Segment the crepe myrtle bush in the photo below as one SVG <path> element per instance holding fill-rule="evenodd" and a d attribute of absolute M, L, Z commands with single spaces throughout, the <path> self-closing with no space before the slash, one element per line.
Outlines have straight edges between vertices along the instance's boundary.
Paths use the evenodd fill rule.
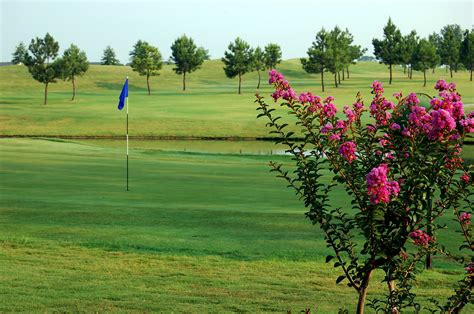
<path fill-rule="evenodd" d="M 422 106 L 416 94 L 412 93 L 405 97 L 400 92 L 393 95 L 393 102 L 386 97 L 381 83 L 376 81 L 372 85 L 372 100 L 367 108 L 359 92 L 352 107 L 346 106 L 339 114 L 332 95 L 324 99 L 309 92 L 297 94 L 281 73 L 271 70 L 269 81 L 275 88 L 269 104 L 262 95 L 256 94 L 258 117 L 267 119 L 267 125 L 276 142 L 284 144 L 292 157 L 295 171 L 288 171 L 281 163 L 271 162 L 272 171 L 285 180 L 301 199 L 308 210 L 306 216 L 323 231 L 326 243 L 335 252 L 325 258 L 342 272 L 335 282 L 344 281 L 358 293 L 357 313 L 363 313 L 366 305 L 380 311 L 398 313 L 404 309 L 417 312 L 422 309 L 411 289 L 417 274 L 424 268 L 424 261 L 428 255 L 442 255 L 457 264 L 464 275 L 449 300 L 433 300 L 428 310 L 456 314 L 470 301 L 474 274 L 473 243 L 471 229 L 471 215 L 473 208 L 473 169 L 462 160 L 461 151 L 465 139 L 474 133 L 474 112 L 466 114 L 455 84 L 439 80 L 434 88 L 440 93 L 426 106 Z M 437 236 L 445 227 L 439 224 L 440 216 L 448 216 L 457 221 L 459 248 L 446 249 Z M 372 274 L 376 270 L 382 270 L 387 287 L 386 298 L 366 300 Z M 339 185 L 344 186 L 353 208 L 338 208 L 331 205 L 332 190 Z M 290 127 L 281 121 L 280 109 L 295 117 L 296 124 Z"/>

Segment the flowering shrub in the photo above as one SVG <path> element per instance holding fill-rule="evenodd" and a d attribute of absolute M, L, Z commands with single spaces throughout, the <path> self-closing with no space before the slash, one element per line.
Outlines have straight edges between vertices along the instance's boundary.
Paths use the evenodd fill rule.
<path fill-rule="evenodd" d="M 372 272 L 378 268 L 384 271 L 388 289 L 386 300 L 374 300 L 368 304 L 379 310 L 397 313 L 404 307 L 412 307 L 417 311 L 421 308 L 410 288 L 426 257 L 432 254 L 442 254 L 461 264 L 460 269 L 465 268 L 465 278 L 459 282 L 454 294 L 443 305 L 437 299 L 432 302 L 440 311 L 452 313 L 459 312 L 469 301 L 473 284 L 473 258 L 469 261 L 462 256 L 455 256 L 444 248 L 437 238 L 439 217 L 454 213 L 459 226 L 461 250 L 473 251 L 474 245 L 472 241 L 470 220 L 473 207 L 472 170 L 464 162 L 460 155 L 464 139 L 474 131 L 474 112 L 466 115 L 455 85 L 441 80 L 434 87 L 440 92 L 427 107 L 422 106 L 416 94 L 412 93 L 405 97 L 400 93 L 394 93 L 395 103 L 386 98 L 382 84 L 376 81 L 372 85 L 372 101 L 367 109 L 359 93 L 352 107 L 345 106 L 340 114 L 331 95 L 324 99 L 308 92 L 297 95 L 282 74 L 272 69 L 269 81 L 275 88 L 272 98 L 297 119 L 292 131 L 274 111 L 278 109 L 266 103 L 264 97 L 256 95 L 260 117 L 266 117 L 276 142 L 285 144 L 297 168 L 291 174 L 281 164 L 271 162 L 272 170 L 285 179 L 301 198 L 308 209 L 307 216 L 314 224 L 319 224 L 334 255 L 327 256 L 326 261 L 336 260 L 335 265 L 343 272 L 336 282 L 347 280 L 347 284 L 355 289 L 359 296 L 357 312 L 363 313 Z M 351 199 L 352 209 L 330 207 L 331 192 L 336 185 L 342 185 Z M 363 245 L 353 240 L 355 236 L 363 236 Z M 332 174 L 324 180 L 325 169 L 329 169 Z M 362 119 L 370 119 L 371 123 L 363 123 Z"/>

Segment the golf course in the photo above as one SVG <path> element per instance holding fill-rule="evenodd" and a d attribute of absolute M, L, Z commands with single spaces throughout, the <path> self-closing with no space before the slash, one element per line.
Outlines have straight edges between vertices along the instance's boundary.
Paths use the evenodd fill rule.
<path fill-rule="evenodd" d="M 237 94 L 237 79 L 226 78 L 221 60 L 207 60 L 198 71 L 187 75 L 186 91 L 181 90 L 181 77 L 173 71 L 173 65 L 164 64 L 159 76 L 150 77 L 151 95 L 147 92 L 146 80 L 127 66 L 91 65 L 89 70 L 76 80 L 76 99 L 71 101 L 72 87 L 70 82 L 59 81 L 49 85 L 48 104 L 43 106 L 44 85 L 32 79 L 25 65 L 0 66 L 0 312 L 233 312 L 299 312 L 309 308 L 317 313 L 336 313 L 340 309 L 354 313 L 358 295 L 343 282 L 335 284 L 340 270 L 324 260 L 331 251 L 327 246 L 322 231 L 305 217 L 306 207 L 285 182 L 269 172 L 269 161 L 277 161 L 291 168 L 293 162 L 284 147 L 271 143 L 264 119 L 257 119 L 255 94 L 259 93 L 272 104 L 267 73 L 262 73 L 262 86 L 257 90 L 258 72 L 250 72 L 242 77 L 242 94 Z M 332 85 L 331 74 L 327 73 L 326 91 L 322 93 L 318 74 L 306 74 L 297 58 L 281 62 L 277 68 L 290 82 L 297 93 L 309 91 L 324 98 L 331 94 L 339 110 L 355 101 L 355 94 L 360 91 L 367 107 L 371 101 L 370 86 L 374 80 L 382 81 L 387 97 L 396 92 L 438 95 L 433 87 L 438 79 L 455 82 L 466 112 L 474 111 L 474 87 L 467 71 L 457 71 L 452 79 L 443 67 L 427 73 L 427 86 L 423 87 L 423 75 L 416 71 L 410 80 L 400 67 L 394 67 L 392 85 L 388 84 L 387 66 L 374 62 L 359 62 L 349 67 L 350 74 L 337 89 Z M 414 289 L 422 306 L 428 305 L 430 297 L 446 298 L 452 295 L 454 284 L 463 277 L 465 271 L 436 254 L 433 268 L 418 275 Z M 129 80 L 130 190 L 126 191 L 125 144 L 126 112 L 117 110 L 118 97 L 127 76 Z M 438 234 L 450 250 L 456 251 L 462 235 L 455 231 L 456 216 L 446 215 L 439 220 L 449 227 Z M 368 299 L 385 294 L 386 286 L 382 273 L 375 273 Z M 332 191 L 333 207 L 351 207 L 345 190 L 341 188 Z M 465 145 L 462 154 L 467 163 L 474 163 L 474 145 Z M 473 305 L 466 305 L 463 313 L 473 313 Z M 329 169 L 321 179 L 328 182 Z"/>

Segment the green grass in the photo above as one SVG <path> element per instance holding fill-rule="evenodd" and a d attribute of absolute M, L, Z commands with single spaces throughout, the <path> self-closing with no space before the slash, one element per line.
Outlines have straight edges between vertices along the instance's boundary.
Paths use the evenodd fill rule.
<path fill-rule="evenodd" d="M 317 308 L 320 313 L 331 313 L 343 306 L 354 312 L 356 294 L 342 284 L 334 284 L 339 272 L 323 262 L 328 251 L 317 227 L 311 225 L 304 217 L 305 209 L 283 182 L 274 178 L 267 165 L 270 159 L 288 163 L 289 157 L 252 155 L 182 152 L 137 142 L 131 152 L 131 190 L 126 193 L 123 148 L 116 142 L 99 142 L 28 139 L 2 139 L 0 147 L 0 311 L 42 312 L 47 311 L 117 311 L 138 312 L 151 311 L 178 312 L 285 311 L 291 308 L 295 313 L 307 307 Z M 424 303 L 429 296 L 447 297 L 453 284 L 463 274 L 438 257 L 435 261 L 436 269 L 420 275 L 415 288 Z M 460 235 L 453 233 L 442 234 L 449 248 L 454 249 Z M 343 191 L 337 189 L 334 193 L 334 206 L 344 206 L 347 202 Z M 378 295 L 385 287 L 377 274 L 371 296 Z M 443 221 L 453 227 L 451 219 L 447 216 Z"/>
<path fill-rule="evenodd" d="M 59 82 L 49 86 L 49 104 L 42 106 L 44 85 L 33 80 L 24 66 L 12 66 L 0 67 L 0 134 L 17 135 L 21 134 L 36 135 L 124 135 L 124 112 L 120 112 L 116 109 L 118 98 L 125 76 L 130 76 L 130 135 L 183 136 L 218 136 L 259 137 L 268 135 L 263 122 L 256 119 L 254 96 L 256 91 L 257 73 L 249 73 L 243 77 L 243 95 L 237 95 L 237 79 L 226 79 L 221 61 L 213 60 L 204 62 L 202 69 L 188 75 L 187 92 L 181 92 L 181 78 L 172 71 L 172 65 L 165 65 L 160 76 L 151 78 L 152 96 L 147 95 L 145 78 L 125 66 L 91 66 L 86 75 L 77 79 L 77 100 L 70 101 L 72 87 L 70 82 Z M 426 88 L 422 88 L 422 74 L 415 72 L 412 81 L 406 78 L 401 68 L 396 67 L 394 73 L 394 82 L 390 87 L 387 82 L 388 72 L 386 66 L 377 63 L 363 62 L 351 67 L 350 79 L 344 81 L 340 88 L 333 87 L 330 75 L 326 75 L 327 90 L 323 95 L 320 91 L 319 76 L 306 74 L 301 68 L 299 61 L 295 59 L 282 62 L 277 68 L 284 73 L 298 92 L 308 90 L 323 96 L 334 94 L 338 107 L 354 102 L 356 92 L 361 91 L 367 102 L 371 99 L 369 86 L 375 79 L 383 82 L 388 96 L 396 91 L 411 92 L 422 92 L 434 95 L 434 82 L 439 78 L 449 79 L 443 69 L 437 69 L 435 74 L 428 73 L 428 83 Z M 458 72 L 452 80 L 456 82 L 466 104 L 466 111 L 474 110 L 474 89 L 467 72 Z M 264 73 L 260 94 L 268 96 L 272 90 L 266 83 L 267 77 Z"/>

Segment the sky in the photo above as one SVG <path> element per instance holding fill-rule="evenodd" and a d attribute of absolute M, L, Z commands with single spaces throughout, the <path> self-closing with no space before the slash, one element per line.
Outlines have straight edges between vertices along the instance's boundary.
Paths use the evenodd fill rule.
<path fill-rule="evenodd" d="M 60 53 L 73 43 L 86 52 L 89 60 L 93 62 L 100 61 L 105 47 L 109 45 L 114 49 L 119 60 L 124 63 L 129 61 L 129 53 L 137 39 L 144 40 L 157 47 L 167 61 L 170 55 L 170 47 L 176 38 L 184 34 L 193 38 L 196 44 L 208 50 L 212 59 L 221 58 L 230 42 L 239 36 L 254 47 L 265 45 L 272 42 L 281 45 L 284 59 L 304 57 L 316 34 L 322 28 L 331 29 L 337 25 L 342 28 L 348 28 L 354 37 L 354 43 L 368 49 L 367 55 L 372 55 L 373 49 L 371 42 L 373 38 L 382 38 L 384 26 L 390 16 L 404 35 L 415 29 L 420 36 L 425 37 L 448 24 L 458 24 L 464 29 L 473 29 L 473 0 L 393 0 L 389 1 L 349 0 L 158 0 L 119 1 L 105 0 L 0 0 L 0 62 L 9 62 L 16 47 L 21 41 L 28 45 L 33 37 L 43 37 L 48 32 L 60 43 Z"/>

